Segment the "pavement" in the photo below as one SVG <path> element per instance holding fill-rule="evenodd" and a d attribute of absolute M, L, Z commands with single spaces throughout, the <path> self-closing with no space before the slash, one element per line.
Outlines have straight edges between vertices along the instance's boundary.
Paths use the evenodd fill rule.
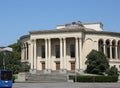
<path fill-rule="evenodd" d="M 13 84 L 13 88 L 120 88 L 120 83 L 119 82 L 115 83 L 74 83 L 66 82 L 64 83 L 15 83 Z"/>

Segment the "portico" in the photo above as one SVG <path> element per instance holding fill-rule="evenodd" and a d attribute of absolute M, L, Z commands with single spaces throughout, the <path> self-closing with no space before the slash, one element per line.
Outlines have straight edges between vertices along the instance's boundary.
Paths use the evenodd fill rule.
<path fill-rule="evenodd" d="M 74 69 L 74 70 L 79 71 L 81 66 L 80 64 L 80 60 L 82 56 L 81 55 L 83 54 L 80 54 L 82 50 L 81 49 L 82 45 L 81 44 L 81 38 L 79 37 L 71 37 L 61 38 L 57 37 L 59 38 L 53 38 L 37 39 L 31 40 L 30 45 L 31 49 L 30 47 L 31 54 L 30 55 L 32 64 L 31 62 L 31 69 L 38 70 L 44 70 L 45 72 L 47 71 L 51 72 L 53 70 L 59 70 L 61 72 L 65 72 L 73 70 L 73 67 Z M 73 63 L 77 65 L 74 67 L 73 64 Z M 27 51 L 26 53 L 28 53 Z"/>

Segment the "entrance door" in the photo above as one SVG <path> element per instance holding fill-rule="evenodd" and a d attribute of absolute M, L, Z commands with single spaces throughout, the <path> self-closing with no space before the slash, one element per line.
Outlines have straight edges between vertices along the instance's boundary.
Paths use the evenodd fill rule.
<path fill-rule="evenodd" d="M 42 63 L 42 70 L 45 70 L 45 63 Z"/>
<path fill-rule="evenodd" d="M 56 70 L 60 70 L 60 62 L 56 62 Z"/>
<path fill-rule="evenodd" d="M 75 71 L 75 62 L 71 62 L 71 71 Z"/>

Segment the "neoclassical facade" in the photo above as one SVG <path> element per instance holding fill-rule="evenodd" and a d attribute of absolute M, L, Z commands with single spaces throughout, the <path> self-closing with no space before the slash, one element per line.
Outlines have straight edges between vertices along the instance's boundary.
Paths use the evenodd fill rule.
<path fill-rule="evenodd" d="M 90 52 L 93 49 L 102 51 L 106 56 L 109 60 L 110 67 L 111 66 L 116 66 L 120 72 L 120 33 L 112 32 L 107 32 L 103 31 L 103 27 L 102 23 L 97 22 L 95 23 L 85 23 L 77 22 L 73 22 L 70 24 L 58 25 L 56 29 L 52 30 L 47 30 L 31 31 L 30 30 L 29 35 L 25 35 L 20 38 L 22 42 L 22 48 L 21 59 L 23 62 L 28 61 L 30 64 L 31 72 L 41 71 L 42 72 L 46 73 L 50 73 L 53 71 L 57 71 L 61 73 L 72 72 L 81 72 L 85 70 L 86 69 L 86 65 L 85 62 L 87 58 L 86 57 Z"/>

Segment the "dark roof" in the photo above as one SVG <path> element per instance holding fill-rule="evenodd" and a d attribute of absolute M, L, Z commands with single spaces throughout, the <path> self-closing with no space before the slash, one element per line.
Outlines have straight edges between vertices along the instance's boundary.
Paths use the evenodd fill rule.
<path fill-rule="evenodd" d="M 20 37 L 20 40 L 25 38 L 29 38 L 31 36 L 29 35 L 24 35 Z"/>

